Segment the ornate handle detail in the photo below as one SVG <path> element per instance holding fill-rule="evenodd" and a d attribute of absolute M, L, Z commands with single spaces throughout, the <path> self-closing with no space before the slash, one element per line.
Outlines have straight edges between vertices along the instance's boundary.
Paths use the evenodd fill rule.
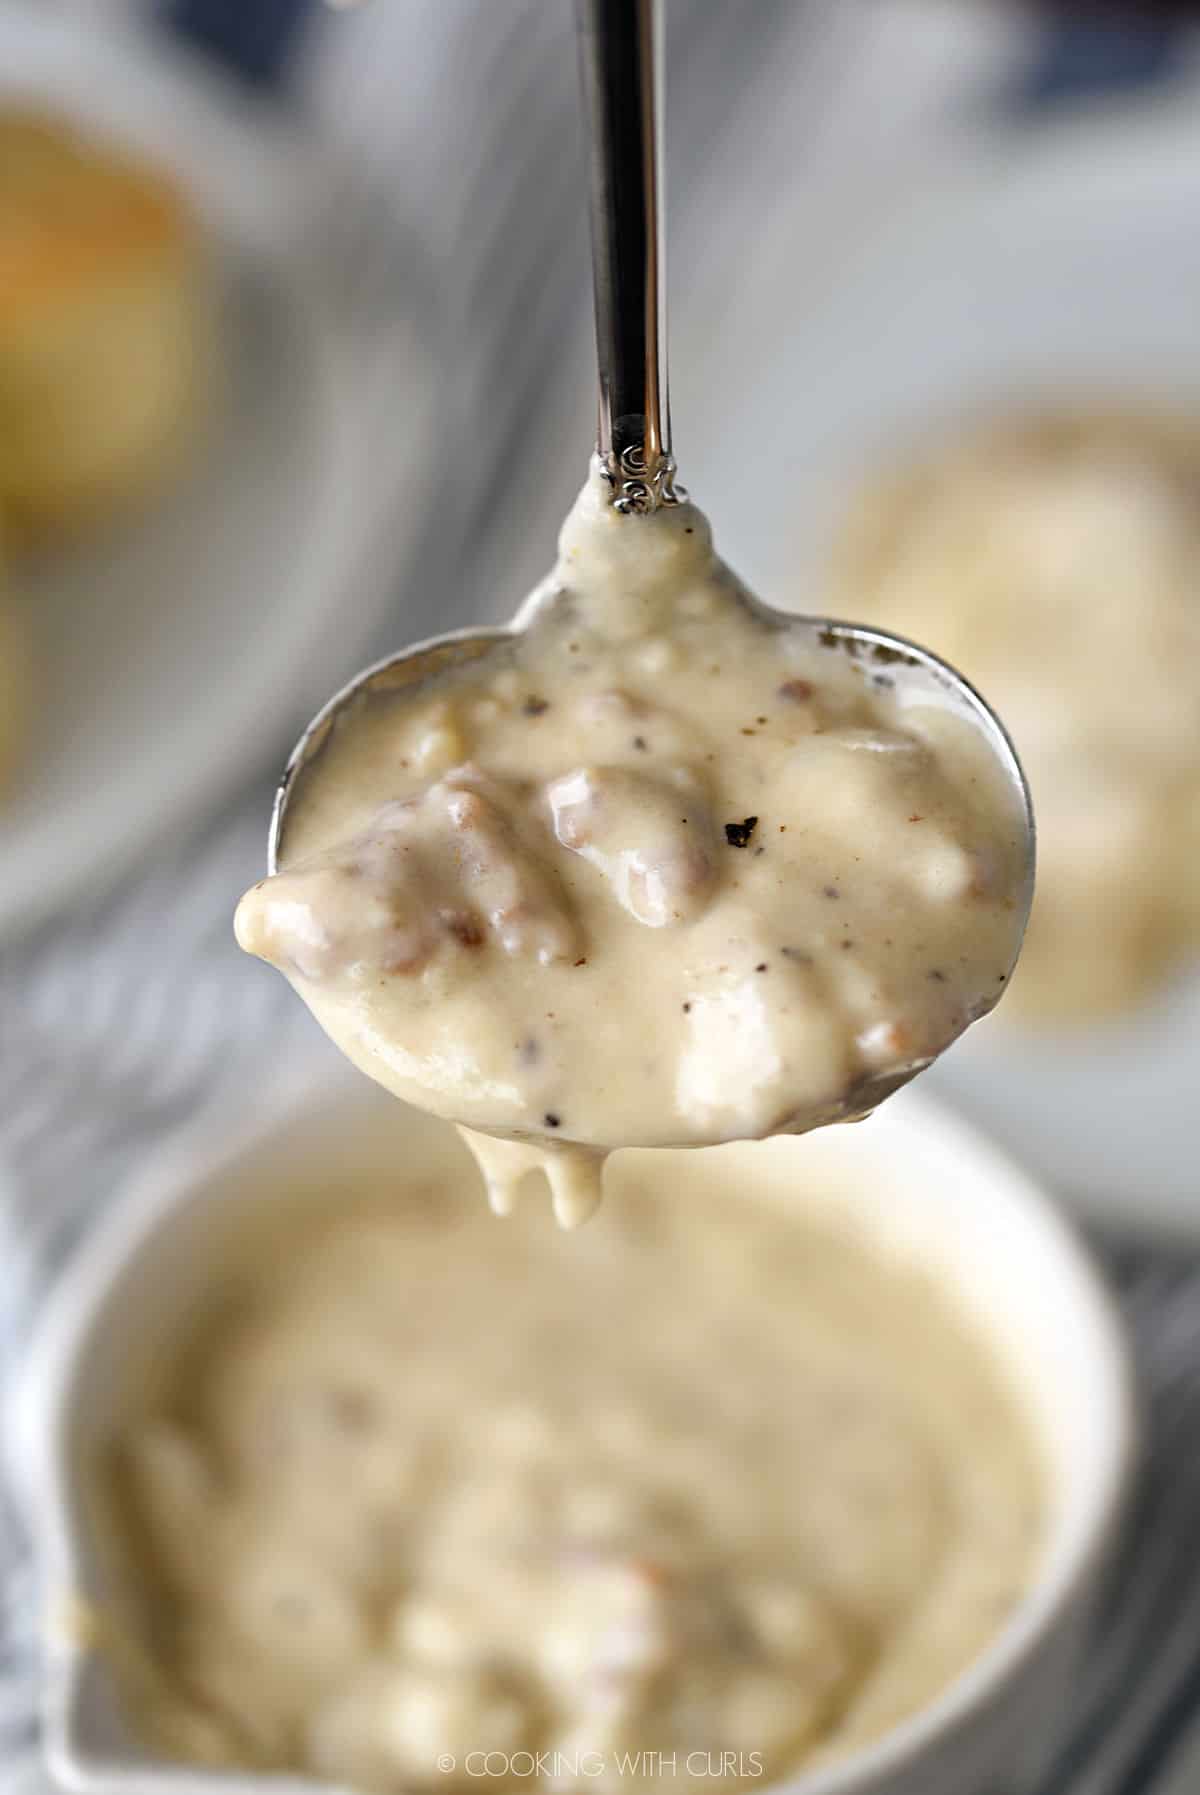
<path fill-rule="evenodd" d="M 598 465 L 611 490 L 614 509 L 642 515 L 685 495 L 674 484 L 666 367 L 665 291 L 660 273 L 662 216 L 659 177 L 661 0 L 576 0 L 581 77 L 591 134 L 591 216 L 599 386 Z"/>

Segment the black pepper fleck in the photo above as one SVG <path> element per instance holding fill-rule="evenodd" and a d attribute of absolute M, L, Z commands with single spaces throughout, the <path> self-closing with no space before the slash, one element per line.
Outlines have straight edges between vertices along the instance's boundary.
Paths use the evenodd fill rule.
<path fill-rule="evenodd" d="M 647 743 L 645 737 L 638 735 L 633 738 L 632 745 L 634 749 L 643 752 L 647 750 Z"/>
<path fill-rule="evenodd" d="M 918 664 L 914 655 L 901 649 L 879 643 L 872 646 L 871 657 L 876 663 L 883 665 L 893 665 L 898 663 L 913 666 Z"/>
<path fill-rule="evenodd" d="M 683 1013 L 690 1013 L 692 1007 L 690 1002 L 684 1002 L 682 1006 Z"/>
<path fill-rule="evenodd" d="M 927 975 L 928 979 L 934 982 L 944 983 L 946 976 L 942 970 L 934 968 L 929 970 Z"/>
<path fill-rule="evenodd" d="M 755 970 L 758 973 L 765 973 L 768 969 L 768 962 L 761 962 L 756 965 Z"/>
<path fill-rule="evenodd" d="M 546 1112 L 543 1119 L 545 1127 L 555 1129 L 560 1126 L 560 1117 L 553 1112 Z"/>
<path fill-rule="evenodd" d="M 744 848 L 748 845 L 758 821 L 757 816 L 750 816 L 739 822 L 725 823 L 724 828 L 725 835 L 728 845 L 739 848 Z"/>
<path fill-rule="evenodd" d="M 549 701 L 539 696 L 532 695 L 527 697 L 523 705 L 523 712 L 526 716 L 535 717 L 544 714 L 550 707 Z"/>
<path fill-rule="evenodd" d="M 834 900 L 840 899 L 840 889 L 835 885 L 829 884 L 823 887 L 823 894 L 827 899 Z"/>

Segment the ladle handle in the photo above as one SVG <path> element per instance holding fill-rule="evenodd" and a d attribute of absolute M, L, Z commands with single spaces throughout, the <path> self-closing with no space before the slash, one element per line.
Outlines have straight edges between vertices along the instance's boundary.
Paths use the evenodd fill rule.
<path fill-rule="evenodd" d="M 618 511 L 645 512 L 675 501 L 666 362 L 665 294 L 661 271 L 662 210 L 660 176 L 662 0 L 576 0 L 581 79 L 590 132 L 590 197 L 599 388 L 598 456 Z"/>

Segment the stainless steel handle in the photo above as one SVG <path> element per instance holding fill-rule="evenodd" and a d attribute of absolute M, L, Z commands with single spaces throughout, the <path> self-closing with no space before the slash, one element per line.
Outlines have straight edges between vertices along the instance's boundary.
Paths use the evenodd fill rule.
<path fill-rule="evenodd" d="M 660 178 L 661 0 L 576 0 L 582 93 L 590 125 L 590 193 L 599 389 L 598 458 L 618 511 L 641 513 L 675 501 L 666 362 L 665 294 L 661 251 L 662 211 Z"/>

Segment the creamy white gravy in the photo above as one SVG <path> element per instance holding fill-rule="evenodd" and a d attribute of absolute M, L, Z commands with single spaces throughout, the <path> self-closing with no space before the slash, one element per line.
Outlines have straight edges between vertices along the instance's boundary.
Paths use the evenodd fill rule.
<path fill-rule="evenodd" d="M 886 665 L 856 661 L 761 621 L 713 550 L 706 519 L 689 503 L 641 519 L 618 516 L 594 476 L 565 523 L 551 592 L 524 633 L 412 692 L 363 700 L 341 721 L 291 800 L 279 874 L 247 892 L 236 916 L 240 944 L 280 967 L 350 1059 L 400 1097 L 504 1140 L 480 1150 L 496 1208 L 508 1209 L 518 1179 L 544 1162 L 562 1221 L 579 1220 L 596 1201 L 605 1150 L 626 1145 L 696 1145 L 807 1128 L 886 1096 L 903 1068 L 930 1060 L 998 999 L 1017 953 L 1023 921 L 1024 824 L 1008 781 L 975 728 L 933 704 L 904 704 Z M 545 1161 L 526 1143 L 549 1138 Z"/>
<path fill-rule="evenodd" d="M 125 1632 L 118 1662 L 143 1730 L 167 1752 L 206 1764 L 294 1770 L 387 1794 L 589 1787 L 607 1795 L 663 1780 L 694 1789 L 765 1787 L 804 1761 L 846 1754 L 929 1702 L 986 1646 L 1028 1584 L 1042 1525 L 1041 1477 L 1025 1424 L 998 1368 L 936 1280 L 838 1216 L 756 1195 L 754 1146 L 726 1153 L 621 1155 L 602 1216 L 579 1236 L 564 1240 L 527 1203 L 502 1230 L 488 1221 L 463 1154 L 432 1173 L 412 1164 L 400 1190 L 331 1189 L 314 1215 L 278 1210 L 281 1240 L 261 1240 L 221 1278 L 226 1305 L 160 1369 L 163 1384 L 127 1427 L 113 1475 L 119 1531 L 143 1623 Z"/>

